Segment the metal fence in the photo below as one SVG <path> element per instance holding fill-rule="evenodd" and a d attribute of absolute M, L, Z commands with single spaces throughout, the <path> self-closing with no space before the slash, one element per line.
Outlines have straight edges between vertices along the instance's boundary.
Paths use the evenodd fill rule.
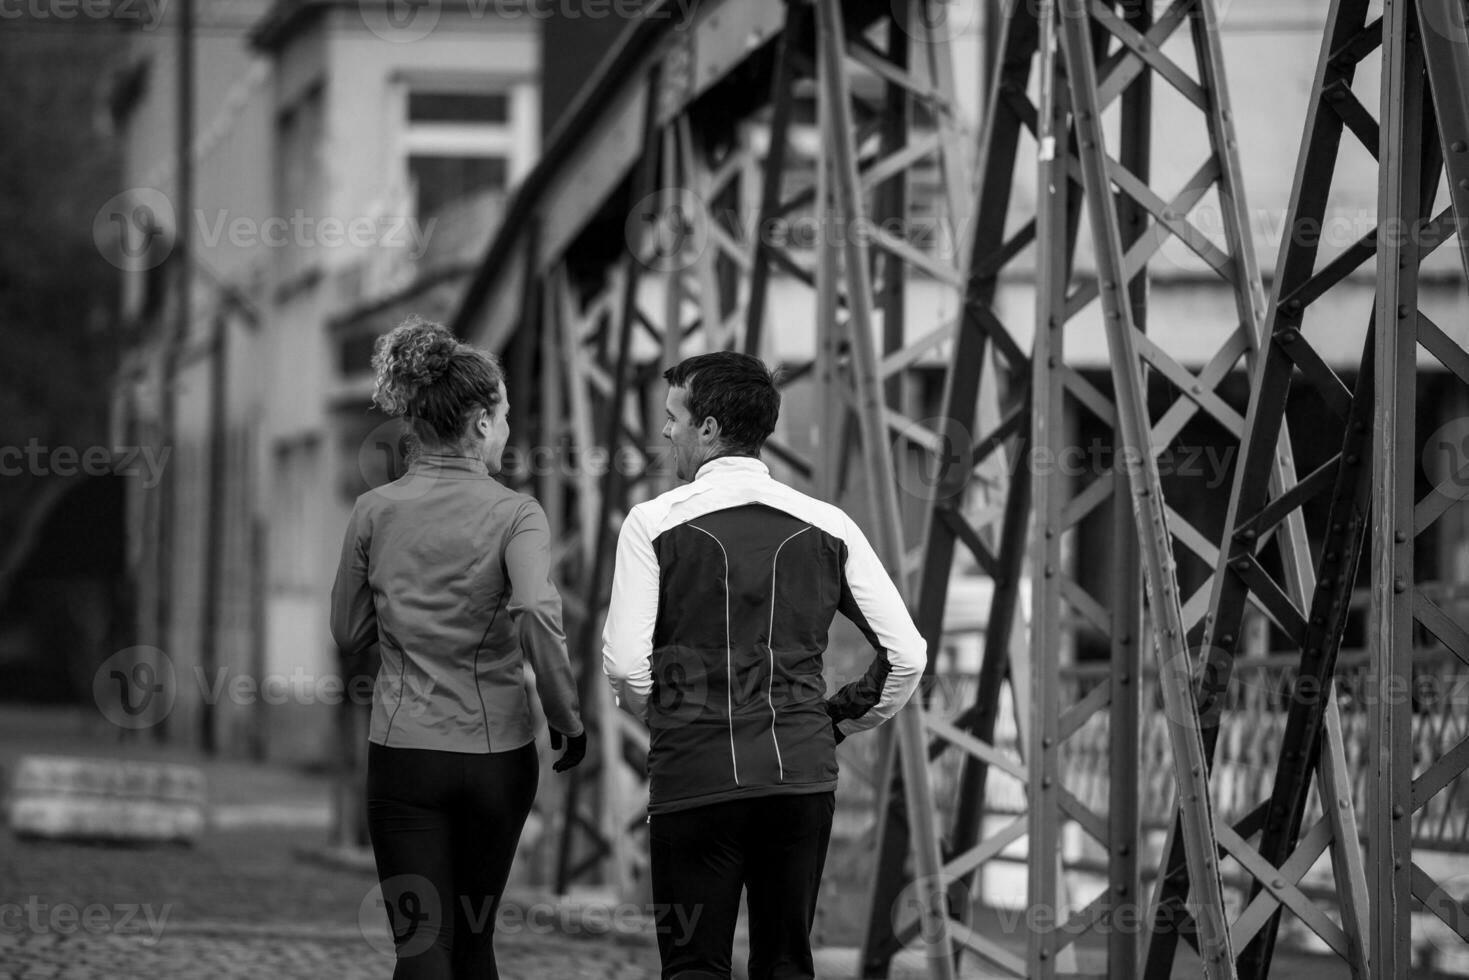
<path fill-rule="evenodd" d="M 1283 655 L 1237 661 L 1230 686 L 1219 704 L 1220 732 L 1211 785 L 1218 817 L 1232 821 L 1242 817 L 1248 804 L 1270 796 L 1295 675 L 1296 656 Z M 1469 735 L 1469 668 L 1446 649 L 1416 650 L 1413 689 L 1399 694 L 1412 699 L 1414 740 L 1420 762 L 1414 776 Z M 1141 741 L 1141 810 L 1145 830 L 1163 830 L 1173 821 L 1173 772 L 1155 667 L 1144 670 L 1144 728 Z M 1365 805 L 1369 750 L 1368 710 L 1372 687 L 1367 651 L 1343 651 L 1338 660 L 1336 683 L 1348 764 L 1354 776 L 1353 799 L 1359 810 Z M 1105 815 L 1108 795 L 1108 715 L 1103 711 L 1089 718 L 1076 738 L 1066 740 L 1064 759 L 1066 786 L 1088 806 Z M 1469 781 L 1459 778 L 1414 814 L 1414 847 L 1469 854 Z M 839 794 L 847 834 L 870 827 L 874 791 L 871 779 L 877 760 L 877 739 L 860 739 L 842 749 L 844 777 Z M 1025 787 L 1007 774 L 991 766 L 985 810 L 994 815 L 1026 812 Z M 968 673 L 940 675 L 933 709 L 948 714 L 974 702 L 978 677 Z M 961 757 L 949 751 L 931 765 L 935 798 L 942 813 L 952 814 L 957 790 Z M 1086 663 L 1063 668 L 1064 703 L 1076 703 L 1107 677 L 1107 663 Z M 1013 699 L 1004 696 L 996 736 L 997 746 L 1019 757 Z M 1321 815 L 1320 800 L 1314 794 L 1307 815 L 1307 825 Z"/>

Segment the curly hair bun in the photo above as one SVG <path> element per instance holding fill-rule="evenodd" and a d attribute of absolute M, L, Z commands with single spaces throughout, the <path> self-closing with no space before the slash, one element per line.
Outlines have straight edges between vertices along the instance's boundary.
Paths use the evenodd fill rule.
<path fill-rule="evenodd" d="M 413 315 L 388 333 L 380 337 L 375 344 L 372 365 L 376 373 L 376 384 L 373 400 L 385 413 L 396 416 L 405 414 L 422 388 L 437 381 L 448 369 L 461 344 L 445 326 Z"/>

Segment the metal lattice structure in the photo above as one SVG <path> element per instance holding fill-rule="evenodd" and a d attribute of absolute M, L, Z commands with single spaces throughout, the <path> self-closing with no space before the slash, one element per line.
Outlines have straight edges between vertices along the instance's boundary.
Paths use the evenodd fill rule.
<path fill-rule="evenodd" d="M 646 875 L 641 785 L 649 735 L 613 706 L 600 672 L 600 622 L 617 528 L 628 506 L 671 485 L 659 461 L 663 369 L 700 350 L 736 347 L 780 362 L 818 437 L 789 424 L 766 448 L 780 475 L 854 510 L 904 591 L 931 649 L 924 691 L 881 736 L 874 779 L 873 874 L 861 961 L 864 976 L 885 976 L 894 954 L 918 940 L 934 977 L 950 977 L 970 956 L 1008 976 L 1168 977 L 1183 963 L 1211 977 L 1267 977 L 1287 910 L 1360 977 L 1408 978 L 1414 908 L 1427 909 L 1469 940 L 1469 913 L 1413 857 L 1412 820 L 1469 765 L 1469 741 L 1460 739 L 1425 761 L 1411 702 L 1390 693 L 1412 684 L 1414 623 L 1469 665 L 1469 629 L 1413 562 L 1413 540 L 1469 493 L 1455 472 L 1415 498 L 1415 414 L 1422 351 L 1469 385 L 1463 325 L 1438 326 L 1416 309 L 1421 257 L 1449 239 L 1469 250 L 1469 45 L 1459 0 L 1394 0 L 1369 24 L 1366 0 L 1335 0 L 1330 10 L 1269 300 L 1255 258 L 1213 0 L 1010 6 L 987 26 L 993 59 L 978 133 L 957 114 L 952 47 L 926 2 L 703 3 L 685 30 L 659 26 L 658 5 L 624 38 L 519 195 L 458 318 L 459 329 L 518 327 L 511 382 L 539 390 L 540 442 L 578 461 L 544 475 L 536 488 L 551 518 L 596 763 L 578 769 L 560 806 L 555 887 L 595 878 L 629 895 Z M 1250 657 L 1251 619 L 1283 638 L 1295 667 L 1262 798 L 1215 779 L 1231 680 Z M 1316 241 L 1299 232 L 1324 216 L 1344 129 L 1380 161 L 1379 229 L 1318 268 Z M 1150 331 L 1150 273 L 1181 242 L 1229 304 L 1233 327 L 1207 350 L 1177 331 Z M 945 606 L 960 555 L 993 581 L 974 699 L 951 713 L 939 704 Z M 1375 258 L 1377 295 L 1360 370 L 1349 388 L 1300 330 L 1311 305 Z M 1023 950 L 980 933 L 954 911 L 1021 841 L 1026 849 L 1028 929 Z M 1335 684 L 1361 557 L 1371 589 L 1366 755 L 1353 752 Z M 1285 400 L 1302 381 L 1323 398 L 1341 451 L 1302 477 L 1294 467 Z M 1160 467 L 1203 427 L 1238 455 L 1231 485 L 1211 498 Z M 1171 823 L 1155 867 L 1142 810 L 1144 744 L 1163 746 Z M 1112 461 L 1080 475 L 1031 465 L 1075 446 L 1079 420 L 1104 437 Z M 1382 48 L 1383 80 L 1376 120 L 1351 89 L 1356 65 Z M 1076 560 L 1085 522 L 1110 528 L 1107 575 L 1092 575 Z M 1154 95 L 1164 88 L 1195 119 L 1191 134 L 1153 132 Z M 766 235 L 770 223 L 812 214 L 825 232 L 808 248 Z M 1107 665 L 1089 681 L 1063 680 L 1082 631 Z M 1077 836 L 1105 886 L 1083 901 L 1071 882 Z M 1001 302 L 1001 283 L 1027 269 L 1034 273 L 1034 308 Z M 1181 186 L 1160 186 L 1152 164 L 1164 154 L 1193 163 Z M 997 775 L 1020 789 L 1025 811 L 999 818 Z M 936 774 L 958 753 L 952 805 L 936 805 Z M 1076 746 L 1100 740 L 1098 779 L 1076 770 Z M 937 415 L 924 417 L 923 378 L 942 366 Z M 951 312 L 913 323 L 915 289 Z M 1323 854 L 1329 857 L 1329 895 L 1303 884 Z M 1224 389 L 1243 372 L 1249 383 L 1244 412 Z M 1101 348 L 1109 370 L 1091 371 L 1080 352 Z M 1218 234 L 1200 228 L 1199 208 L 1221 217 Z M 934 239 L 908 234 L 923 208 Z M 1243 905 L 1228 901 L 1226 881 L 1243 882 Z M 1008 693 L 1014 731 L 1000 730 Z M 1452 201 L 1433 200 L 1444 173 Z M 1015 192 L 1035 173 L 1034 200 Z"/>

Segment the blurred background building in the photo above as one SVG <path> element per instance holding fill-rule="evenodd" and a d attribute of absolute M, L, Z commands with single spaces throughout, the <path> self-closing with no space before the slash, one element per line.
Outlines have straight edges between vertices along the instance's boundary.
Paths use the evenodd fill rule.
<path fill-rule="evenodd" d="M 446 320 L 469 271 L 497 228 L 506 198 L 536 161 L 545 119 L 554 118 L 620 26 L 614 19 L 556 23 L 513 5 L 447 5 L 427 37 L 396 36 L 387 4 L 250 1 L 200 6 L 194 25 L 192 126 L 179 152 L 181 5 L 175 3 L 161 29 L 126 32 L 112 95 L 129 221 L 110 244 L 123 270 L 119 316 L 127 341 L 112 395 L 113 436 L 121 445 L 156 441 L 176 448 L 159 493 L 134 492 L 128 500 L 129 558 L 137 586 L 138 640 L 166 650 L 180 676 L 178 700 L 165 722 L 170 737 L 283 760 L 322 761 L 334 752 L 335 715 L 312 697 L 313 685 L 341 669 L 326 629 L 326 602 L 346 516 L 357 493 L 396 475 L 394 445 L 371 436 L 386 420 L 370 408 L 372 341 L 410 312 Z M 204 695 L 239 676 L 284 678 L 292 694 L 243 704 Z M 561 35 L 560 49 L 578 52 L 542 93 L 543 45 Z"/>

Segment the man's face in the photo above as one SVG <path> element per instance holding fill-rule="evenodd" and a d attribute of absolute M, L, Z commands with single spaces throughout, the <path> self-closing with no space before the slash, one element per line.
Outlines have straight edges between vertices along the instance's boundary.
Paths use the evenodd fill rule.
<path fill-rule="evenodd" d="M 684 387 L 670 387 L 665 403 L 666 419 L 663 434 L 672 444 L 676 475 L 682 480 L 692 480 L 700 465 L 712 450 L 713 442 L 705 426 L 697 426 L 691 416 L 687 404 L 688 389 Z"/>

